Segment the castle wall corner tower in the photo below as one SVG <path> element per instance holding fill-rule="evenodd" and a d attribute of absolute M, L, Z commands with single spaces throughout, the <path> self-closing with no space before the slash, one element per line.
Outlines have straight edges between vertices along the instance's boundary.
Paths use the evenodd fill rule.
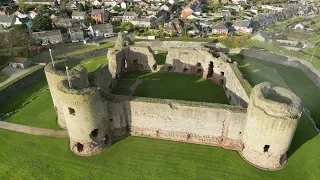
<path fill-rule="evenodd" d="M 66 129 L 66 123 L 65 121 L 63 112 L 60 105 L 60 98 L 58 94 L 58 90 L 57 88 L 60 81 L 66 78 L 65 68 L 65 64 L 66 64 L 64 60 L 60 60 L 62 61 L 56 61 L 54 65 L 54 67 L 52 63 L 48 63 L 45 67 L 44 69 L 46 77 L 51 94 L 51 95 L 56 113 L 57 113 L 57 123 L 61 128 Z"/>
<path fill-rule="evenodd" d="M 247 114 L 247 118 L 243 135 L 243 148 L 240 152 L 241 156 L 249 163 L 256 167 L 266 170 L 277 170 L 286 165 L 287 161 L 286 153 L 289 148 L 302 112 L 302 107 L 300 99 L 293 93 L 289 90 L 279 87 L 275 87 L 268 83 L 262 83 L 255 86 L 252 90 Z"/>
<path fill-rule="evenodd" d="M 65 118 L 70 140 L 70 150 L 74 153 L 81 156 L 89 156 L 97 154 L 101 152 L 112 144 L 110 129 L 107 112 L 105 110 L 105 102 L 103 102 L 99 92 L 99 88 L 93 87 L 89 87 L 88 77 L 85 67 L 79 66 L 69 72 L 71 85 L 67 79 L 62 81 L 58 84 L 58 88 L 60 95 L 60 102 Z"/>

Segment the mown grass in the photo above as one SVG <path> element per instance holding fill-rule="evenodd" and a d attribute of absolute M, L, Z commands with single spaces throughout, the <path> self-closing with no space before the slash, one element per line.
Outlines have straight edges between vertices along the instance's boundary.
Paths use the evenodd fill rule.
<path fill-rule="evenodd" d="M 133 94 L 134 96 L 147 97 L 159 98 L 164 99 L 172 99 L 193 101 L 208 102 L 227 104 L 229 103 L 224 91 L 222 87 L 207 80 L 203 78 L 197 77 L 193 75 L 180 74 L 158 73 L 134 72 L 126 73 L 114 89 L 113 93 L 117 94 L 130 95 L 130 87 L 138 78 L 143 80 L 141 84 L 139 84 Z"/>
<path fill-rule="evenodd" d="M 108 42 L 106 43 L 105 43 L 99 46 L 90 47 L 86 48 L 76 51 L 75 51 L 61 55 L 56 57 L 56 58 L 60 59 L 65 58 L 67 57 L 76 55 L 92 51 L 99 49 L 110 47 L 115 45 L 115 42 Z"/>
<path fill-rule="evenodd" d="M 104 56 L 100 56 L 88 59 L 81 61 L 79 62 L 81 63 L 72 63 L 69 65 L 71 68 L 77 66 L 77 65 L 81 65 L 85 67 L 88 72 L 91 72 L 98 68 L 101 65 L 108 65 L 108 60 L 106 55 L 102 55 Z"/>
<path fill-rule="evenodd" d="M 166 57 L 168 53 L 168 51 L 160 50 L 159 50 L 157 55 L 156 56 L 156 60 L 158 65 L 164 65 L 166 61 Z"/>
<path fill-rule="evenodd" d="M 249 83 L 253 86 L 259 83 L 267 81 L 272 83 L 278 86 L 285 87 L 290 89 L 301 98 L 303 104 L 306 108 L 310 110 L 313 118 L 317 124 L 318 128 L 320 128 L 320 113 L 319 109 L 320 105 L 320 90 L 309 78 L 306 74 L 300 70 L 295 68 L 273 63 L 250 57 L 236 56 L 238 58 L 235 58 L 238 64 L 241 71 L 248 76 Z"/>
<path fill-rule="evenodd" d="M 241 159 L 237 152 L 216 147 L 176 142 L 161 140 L 149 139 L 138 137 L 129 137 L 114 144 L 108 149 L 101 154 L 90 157 L 80 157 L 72 154 L 68 147 L 69 143 L 68 139 L 51 138 L 24 134 L 0 129 L 0 176 L 4 179 L 47 179 L 72 179 L 76 178 L 89 179 L 186 179 L 232 179 L 236 180 L 255 179 L 303 179 L 316 180 L 320 176 L 319 155 L 320 136 L 308 139 L 308 135 L 314 133 L 313 129 L 305 130 L 312 126 L 306 118 L 302 118 L 298 127 L 297 133 L 293 140 L 288 164 L 284 169 L 273 172 L 264 171 L 254 168 Z"/>
<path fill-rule="evenodd" d="M 30 74 L 31 74 L 36 71 L 44 67 L 43 65 L 38 65 L 32 69 L 24 74 L 16 78 L 0 87 L 0 91 L 6 88 L 11 85 L 17 81 Z"/>
<path fill-rule="evenodd" d="M 4 81 L 10 77 L 4 74 L 0 74 L 0 83 Z"/>

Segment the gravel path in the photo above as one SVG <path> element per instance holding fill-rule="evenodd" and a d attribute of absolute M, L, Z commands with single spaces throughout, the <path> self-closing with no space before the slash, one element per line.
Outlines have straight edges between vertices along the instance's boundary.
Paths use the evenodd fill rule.
<path fill-rule="evenodd" d="M 29 126 L 12 123 L 1 121 L 0 122 L 0 128 L 13 131 L 20 132 L 28 134 L 43 136 L 53 137 L 60 138 L 68 138 L 68 132 L 65 130 L 58 131 L 49 129 L 33 127 Z"/>

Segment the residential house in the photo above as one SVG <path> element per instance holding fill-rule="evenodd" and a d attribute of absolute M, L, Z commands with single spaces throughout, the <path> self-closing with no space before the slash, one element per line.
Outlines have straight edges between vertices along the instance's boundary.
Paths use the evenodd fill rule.
<path fill-rule="evenodd" d="M 166 3 L 159 8 L 168 12 L 171 12 L 172 10 L 172 4 L 171 4 L 168 2 Z"/>
<path fill-rule="evenodd" d="M 298 23 L 294 25 L 293 28 L 293 29 L 297 30 L 298 29 L 302 30 L 305 29 L 305 25 L 302 24 L 302 23 Z"/>
<path fill-rule="evenodd" d="M 14 57 L 10 58 L 8 62 L 8 66 L 15 68 L 26 68 L 32 65 L 32 60 L 28 58 L 18 57 Z"/>
<path fill-rule="evenodd" d="M 19 10 L 21 9 L 17 10 L 14 14 L 18 17 L 21 18 L 25 18 L 29 16 L 30 12 L 29 11 Z"/>
<path fill-rule="evenodd" d="M 138 15 L 134 12 L 127 12 L 129 11 L 125 12 L 123 15 L 123 17 L 122 21 L 127 22 L 129 22 L 133 19 L 138 17 Z"/>
<path fill-rule="evenodd" d="M 188 17 L 189 16 L 194 13 L 194 14 L 200 16 L 202 12 L 202 8 L 201 3 L 199 0 L 194 0 L 192 1 L 182 10 L 181 15 L 180 17 L 184 19 Z"/>
<path fill-rule="evenodd" d="M 152 16 L 152 15 L 156 15 L 158 11 L 157 9 L 152 9 L 148 8 L 150 9 L 146 9 L 147 15 Z"/>
<path fill-rule="evenodd" d="M 7 9 L 0 7 L 0 15 L 5 15 L 6 13 L 5 9 L 6 10 Z"/>
<path fill-rule="evenodd" d="M 187 29 L 187 34 L 195 36 L 196 35 L 200 33 L 201 31 L 200 32 L 200 27 L 198 26 L 194 23 L 193 22 L 192 26 Z"/>
<path fill-rule="evenodd" d="M 84 20 L 87 15 L 87 13 L 85 12 L 73 11 L 72 13 L 72 17 L 71 15 L 72 19 L 79 19 Z"/>
<path fill-rule="evenodd" d="M 236 31 L 236 32 L 241 33 L 252 33 L 253 29 L 250 25 L 251 23 L 251 21 L 249 20 L 236 20 L 233 25 L 233 26 Z"/>
<path fill-rule="evenodd" d="M 81 28 L 85 26 L 83 23 L 83 20 L 79 19 L 62 18 L 57 18 L 59 19 L 54 19 L 53 22 L 54 22 L 56 26 L 67 27 L 76 27 Z"/>
<path fill-rule="evenodd" d="M 111 37 L 113 34 L 113 26 L 109 23 L 105 24 L 91 25 L 89 27 L 89 30 L 92 36 L 97 37 Z"/>
<path fill-rule="evenodd" d="M 256 33 L 252 35 L 251 39 L 254 40 L 263 42 L 267 42 L 268 40 L 268 38 L 266 32 L 263 31 L 260 31 L 256 32 Z"/>
<path fill-rule="evenodd" d="M 84 34 L 82 30 L 76 27 L 69 27 L 68 30 L 68 32 L 70 36 L 71 40 L 80 40 L 84 39 Z"/>
<path fill-rule="evenodd" d="M 36 4 L 51 5 L 56 5 L 54 4 L 59 3 L 58 1 L 60 0 L 24 0 L 23 2 L 26 4 Z"/>
<path fill-rule="evenodd" d="M 108 10 L 107 12 L 104 8 L 100 9 L 93 9 L 91 13 L 91 17 L 98 23 L 102 23 L 108 18 L 109 14 Z"/>
<path fill-rule="evenodd" d="M 15 18 L 16 17 L 13 13 L 12 15 L 0 15 L 0 25 L 1 25 L 6 28 L 11 27 L 13 24 L 14 26 Z"/>
<path fill-rule="evenodd" d="M 19 18 L 17 16 L 14 24 L 17 25 L 26 24 L 27 28 L 30 29 L 32 28 L 33 23 L 32 19 L 28 18 L 29 17 L 23 18 Z"/>
<path fill-rule="evenodd" d="M 229 29 L 226 27 L 224 23 L 220 22 L 219 21 L 216 25 L 212 26 L 212 34 L 228 34 Z"/>
<path fill-rule="evenodd" d="M 134 26 L 138 27 L 142 27 L 149 28 L 155 26 L 155 18 L 145 17 L 147 16 L 143 16 L 139 18 L 135 18 L 131 20 L 131 22 Z"/>
<path fill-rule="evenodd" d="M 109 6 L 113 7 L 117 5 L 117 1 L 113 0 L 104 0 L 104 4 L 105 6 Z"/>
<path fill-rule="evenodd" d="M 31 36 L 36 40 L 38 41 L 54 43 L 59 43 L 63 42 L 63 40 L 62 35 L 60 30 L 54 30 L 52 31 L 45 31 L 37 32 L 33 32 Z"/>
<path fill-rule="evenodd" d="M 159 10 L 161 11 L 158 11 L 154 17 L 155 17 L 155 23 L 160 23 L 161 21 L 165 21 L 166 20 L 168 16 L 168 12 L 164 10 Z"/>

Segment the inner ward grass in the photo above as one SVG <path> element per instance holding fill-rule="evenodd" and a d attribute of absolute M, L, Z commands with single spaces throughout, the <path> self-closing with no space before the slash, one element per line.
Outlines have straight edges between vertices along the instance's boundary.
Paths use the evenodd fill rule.
<path fill-rule="evenodd" d="M 239 66 L 240 71 L 248 76 L 249 83 L 253 86 L 262 82 L 271 82 L 272 84 L 287 88 L 291 90 L 300 97 L 304 106 L 305 107 L 310 110 L 312 116 L 316 123 L 318 128 L 320 128 L 320 113 L 319 109 L 320 105 L 320 90 L 311 80 L 306 74 L 299 69 L 270 62 L 259 59 L 249 57 L 237 56 L 232 56 L 237 62 Z"/>
<path fill-rule="evenodd" d="M 130 94 L 130 87 L 138 78 L 143 81 L 138 85 L 133 94 L 134 96 L 147 97 L 159 98 L 166 99 L 173 99 L 193 101 L 208 102 L 225 104 L 229 103 L 224 91 L 222 87 L 210 81 L 203 78 L 197 77 L 193 75 L 180 74 L 160 73 L 134 72 L 129 72 L 124 74 L 124 75 L 115 88 L 113 93 L 117 94 L 128 95 Z"/>

